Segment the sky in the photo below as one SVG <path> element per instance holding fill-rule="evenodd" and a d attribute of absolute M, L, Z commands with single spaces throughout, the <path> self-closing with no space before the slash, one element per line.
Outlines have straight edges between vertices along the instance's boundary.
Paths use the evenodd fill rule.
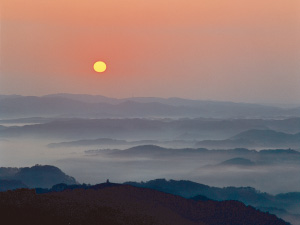
<path fill-rule="evenodd" d="M 58 1 L 48 0 L 0 0 L 0 94 L 42 95 L 54 93 L 69 93 L 96 94 L 119 98 L 144 96 L 159 97 L 180 97 L 184 98 L 244 102 L 273 103 L 300 103 L 300 0 L 294 0 L 146 0 L 62 0 Z M 108 70 L 103 73 L 96 73 L 93 69 L 94 62 L 99 60 L 106 61 Z"/>

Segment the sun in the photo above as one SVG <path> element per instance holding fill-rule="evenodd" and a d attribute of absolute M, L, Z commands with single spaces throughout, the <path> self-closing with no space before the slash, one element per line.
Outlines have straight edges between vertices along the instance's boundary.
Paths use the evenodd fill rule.
<path fill-rule="evenodd" d="M 100 73 L 105 72 L 107 67 L 105 62 L 101 61 L 98 61 L 94 63 L 94 67 L 93 65 L 95 71 Z"/>

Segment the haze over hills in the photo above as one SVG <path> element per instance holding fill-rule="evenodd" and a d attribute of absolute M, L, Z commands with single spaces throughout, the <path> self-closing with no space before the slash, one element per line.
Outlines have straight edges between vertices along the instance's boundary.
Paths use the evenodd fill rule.
<path fill-rule="evenodd" d="M 0 180 L 1 184 L 3 190 L 8 190 L 25 187 L 34 188 L 38 187 L 45 188 L 49 188 L 58 183 L 72 184 L 76 184 L 77 182 L 73 177 L 69 176 L 64 173 L 58 168 L 53 166 L 45 165 L 44 166 L 40 165 L 36 165 L 32 167 L 14 168 L 10 168 L 0 167 Z"/>
<path fill-rule="evenodd" d="M 105 138 L 116 139 L 139 140 L 195 140 L 214 140 L 218 139 L 229 138 L 242 132 L 253 129 L 266 130 L 271 129 L 278 132 L 295 133 L 300 132 L 300 118 L 295 118 L 280 120 L 243 119 L 206 119 L 202 118 L 194 119 L 141 119 L 137 118 L 127 119 L 89 119 L 72 118 L 68 119 L 59 119 L 52 121 L 39 124 L 33 124 L 24 126 L 10 127 L 2 127 L 0 130 L 0 137 L 30 137 L 67 139 L 94 139 Z"/>
<path fill-rule="evenodd" d="M 106 138 L 99 138 L 97 139 L 86 139 L 74 141 L 61 142 L 57 143 L 51 143 L 47 145 L 47 146 L 51 148 L 82 147 L 92 146 L 93 147 L 117 147 L 119 148 L 142 145 L 156 145 L 169 147 L 171 146 L 192 147 L 195 143 L 191 141 L 179 140 L 164 141 L 154 140 L 147 140 L 129 141 L 116 139 Z"/>
<path fill-rule="evenodd" d="M 122 102 L 131 101 L 146 103 L 156 102 L 175 106 L 196 106 L 194 105 L 202 106 L 200 105 L 205 106 L 217 104 L 224 104 L 224 106 L 227 104 L 238 105 L 236 104 L 254 105 L 252 106 L 258 105 L 262 106 L 262 104 L 244 103 L 236 103 L 228 101 L 223 101 L 201 100 L 197 100 L 187 99 L 176 97 L 165 98 L 153 97 L 140 97 L 122 98 L 116 99 L 118 98 L 113 98 L 107 97 L 100 95 L 76 94 L 62 93 L 57 93 L 59 94 L 52 94 L 43 96 L 46 97 L 62 97 L 70 99 L 84 101 L 82 102 L 99 103 L 104 102 L 112 104 L 117 104 Z M 299 108 L 300 104 L 296 105 L 293 105 L 289 108 Z M 288 108 L 288 105 L 284 104 L 285 108 Z"/>
<path fill-rule="evenodd" d="M 137 98 L 115 99 L 102 96 L 79 95 L 67 94 L 55 94 L 40 97 L 30 96 L 20 96 L 16 95 L 10 96 L 5 95 L 0 97 L 0 116 L 3 118 L 32 117 L 40 116 L 63 117 L 94 117 L 92 118 L 133 117 L 199 117 L 222 118 L 243 118 L 247 117 L 258 118 L 266 118 L 300 116 L 300 110 L 297 108 L 286 109 L 277 107 L 254 104 L 226 102 L 191 100 L 176 98 L 165 99 L 159 98 Z"/>
<path fill-rule="evenodd" d="M 88 159 L 99 160 L 100 165 L 94 167 L 99 167 L 99 173 L 103 176 L 108 176 L 113 179 L 118 181 L 131 180 L 136 180 L 153 179 L 159 177 L 164 177 L 168 179 L 186 179 L 215 186 L 252 186 L 258 189 L 274 194 L 282 192 L 290 192 L 299 190 L 300 180 L 295 178 L 300 170 L 300 152 L 290 149 L 276 149 L 272 150 L 268 149 L 263 150 L 233 149 L 226 150 L 222 149 L 216 150 L 210 150 L 203 148 L 171 148 L 149 145 L 144 145 L 120 150 L 116 149 L 93 149 L 85 151 L 86 160 Z M 122 168 L 122 175 L 121 177 L 118 170 Z M 84 163 L 85 160 L 80 160 L 79 162 Z"/>
<path fill-rule="evenodd" d="M 287 158 L 293 159 L 296 161 L 300 160 L 300 152 L 290 149 L 286 149 L 262 150 L 258 151 L 254 150 L 249 150 L 244 148 L 240 148 L 224 150 L 223 149 L 217 150 L 210 150 L 203 148 L 166 148 L 154 145 L 141 145 L 122 150 L 113 149 L 105 151 L 101 150 L 89 150 L 85 153 L 91 153 L 108 154 L 111 156 L 120 156 L 129 157 L 141 155 L 142 156 L 170 157 L 177 157 L 177 155 L 182 155 L 194 157 L 212 157 L 217 160 L 218 157 L 223 158 L 223 156 L 231 157 L 238 156 L 243 156 L 261 163 L 268 163 L 267 159 L 271 156 L 274 157 L 274 163 L 276 158 L 284 160 Z M 267 157 L 264 159 L 262 158 Z"/>
<path fill-rule="evenodd" d="M 194 182 L 207 184 L 198 190 L 200 184 L 183 183 L 181 190 L 177 189 L 177 183 L 172 181 L 170 187 L 168 181 L 160 187 L 160 182 L 154 181 L 159 191 L 171 190 L 180 195 L 204 201 L 217 200 L 239 200 L 247 204 L 252 204 L 264 211 L 273 212 L 292 221 L 296 221 L 299 216 L 294 203 L 297 199 L 300 183 L 297 178 L 300 170 L 300 111 L 296 108 L 283 108 L 264 105 L 228 102 L 204 101 L 175 98 L 137 98 L 115 99 L 102 96 L 62 94 L 56 94 L 41 97 L 29 96 L 0 96 L 0 133 L 1 155 L 5 155 L 5 159 L 0 162 L 7 167 L 0 169 L 0 180 L 1 190 L 38 187 L 44 189 L 58 183 L 67 183 L 74 186 L 79 185 L 76 180 L 55 167 L 10 168 L 9 162 L 13 159 L 14 165 L 31 165 L 37 162 L 60 167 L 83 183 L 97 184 L 101 180 L 109 179 L 119 183 L 130 180 L 138 182 L 142 180 L 150 180 L 162 177 L 175 180 L 190 180 Z M 61 184 L 55 187 L 58 191 L 70 186 Z M 195 196 L 185 196 L 185 190 L 189 190 Z M 272 193 L 259 193 L 254 188 Z M 215 208 L 227 211 L 222 205 Z M 234 187 L 249 186 L 253 188 L 236 188 Z M 277 198 L 277 193 L 287 193 L 282 195 Z M 226 186 L 236 186 L 231 188 L 222 189 Z M 286 207 L 279 207 L 281 203 Z"/>
<path fill-rule="evenodd" d="M 104 146 L 109 147 L 116 147 L 144 145 L 157 145 L 165 147 L 200 147 L 213 149 L 220 148 L 226 149 L 235 148 L 252 148 L 256 149 L 267 148 L 291 148 L 296 149 L 300 147 L 300 132 L 295 134 L 289 134 L 281 132 L 270 130 L 257 130 L 253 129 L 242 132 L 230 138 L 223 140 L 205 140 L 198 142 L 195 140 L 171 140 L 167 141 L 155 140 L 149 140 L 129 141 L 109 138 L 87 139 L 48 144 L 48 146 L 53 148 L 56 147 L 69 147 L 92 146 L 96 146 L 100 147 Z"/>
<path fill-rule="evenodd" d="M 214 148 L 231 148 L 235 147 L 240 148 L 299 148 L 300 144 L 300 133 L 293 134 L 289 134 L 281 132 L 270 130 L 259 130 L 253 129 L 255 130 L 251 130 L 245 131 L 232 137 L 228 139 L 222 140 L 207 140 L 201 141 L 196 143 L 195 146 L 199 147 Z"/>
<path fill-rule="evenodd" d="M 248 159 L 243 158 L 239 158 L 238 156 L 238 158 L 234 158 L 227 160 L 226 160 L 219 164 L 221 166 L 227 165 L 230 166 L 254 166 L 255 164 L 254 162 Z"/>

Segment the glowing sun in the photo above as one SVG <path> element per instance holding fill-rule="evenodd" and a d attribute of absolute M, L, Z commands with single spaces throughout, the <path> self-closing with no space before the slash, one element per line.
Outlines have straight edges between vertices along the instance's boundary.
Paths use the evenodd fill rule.
<path fill-rule="evenodd" d="M 105 62 L 101 61 L 98 61 L 94 63 L 94 67 L 93 65 L 95 71 L 101 73 L 105 71 L 106 71 L 106 69 L 107 67 Z"/>

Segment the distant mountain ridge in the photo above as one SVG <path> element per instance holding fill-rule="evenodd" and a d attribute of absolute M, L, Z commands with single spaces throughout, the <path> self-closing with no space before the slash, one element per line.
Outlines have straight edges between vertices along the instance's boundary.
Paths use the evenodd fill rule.
<path fill-rule="evenodd" d="M 161 98 L 133 98 L 117 99 L 101 96 L 66 94 L 55 94 L 39 97 L 34 96 L 4 95 L 0 95 L 0 116 L 4 118 L 29 117 L 43 116 L 78 117 L 109 118 L 118 117 L 213 117 L 217 118 L 240 117 L 253 117 L 300 116 L 300 112 L 297 108 L 285 109 L 277 107 L 246 103 L 221 102 L 215 101 L 192 100 L 176 98 L 171 98 L 167 99 Z"/>
<path fill-rule="evenodd" d="M 279 120 L 243 119 L 207 119 L 203 118 L 189 119 L 159 119 L 125 118 L 97 119 L 75 118 L 53 118 L 49 121 L 45 120 L 45 123 L 27 125 L 16 127 L 1 127 L 0 132 L 0 137 L 24 137 L 34 135 L 34 137 L 60 138 L 71 138 L 72 140 L 81 139 L 94 139 L 104 138 L 117 139 L 150 140 L 148 139 L 157 140 L 165 139 L 172 140 L 206 140 L 211 137 L 215 139 L 217 137 L 222 138 L 229 138 L 242 132 L 249 130 L 273 130 L 279 132 L 293 133 L 300 132 L 300 118 L 294 118 Z M 29 118 L 29 121 L 43 121 L 40 119 Z M 22 122 L 26 121 L 24 118 Z"/>

